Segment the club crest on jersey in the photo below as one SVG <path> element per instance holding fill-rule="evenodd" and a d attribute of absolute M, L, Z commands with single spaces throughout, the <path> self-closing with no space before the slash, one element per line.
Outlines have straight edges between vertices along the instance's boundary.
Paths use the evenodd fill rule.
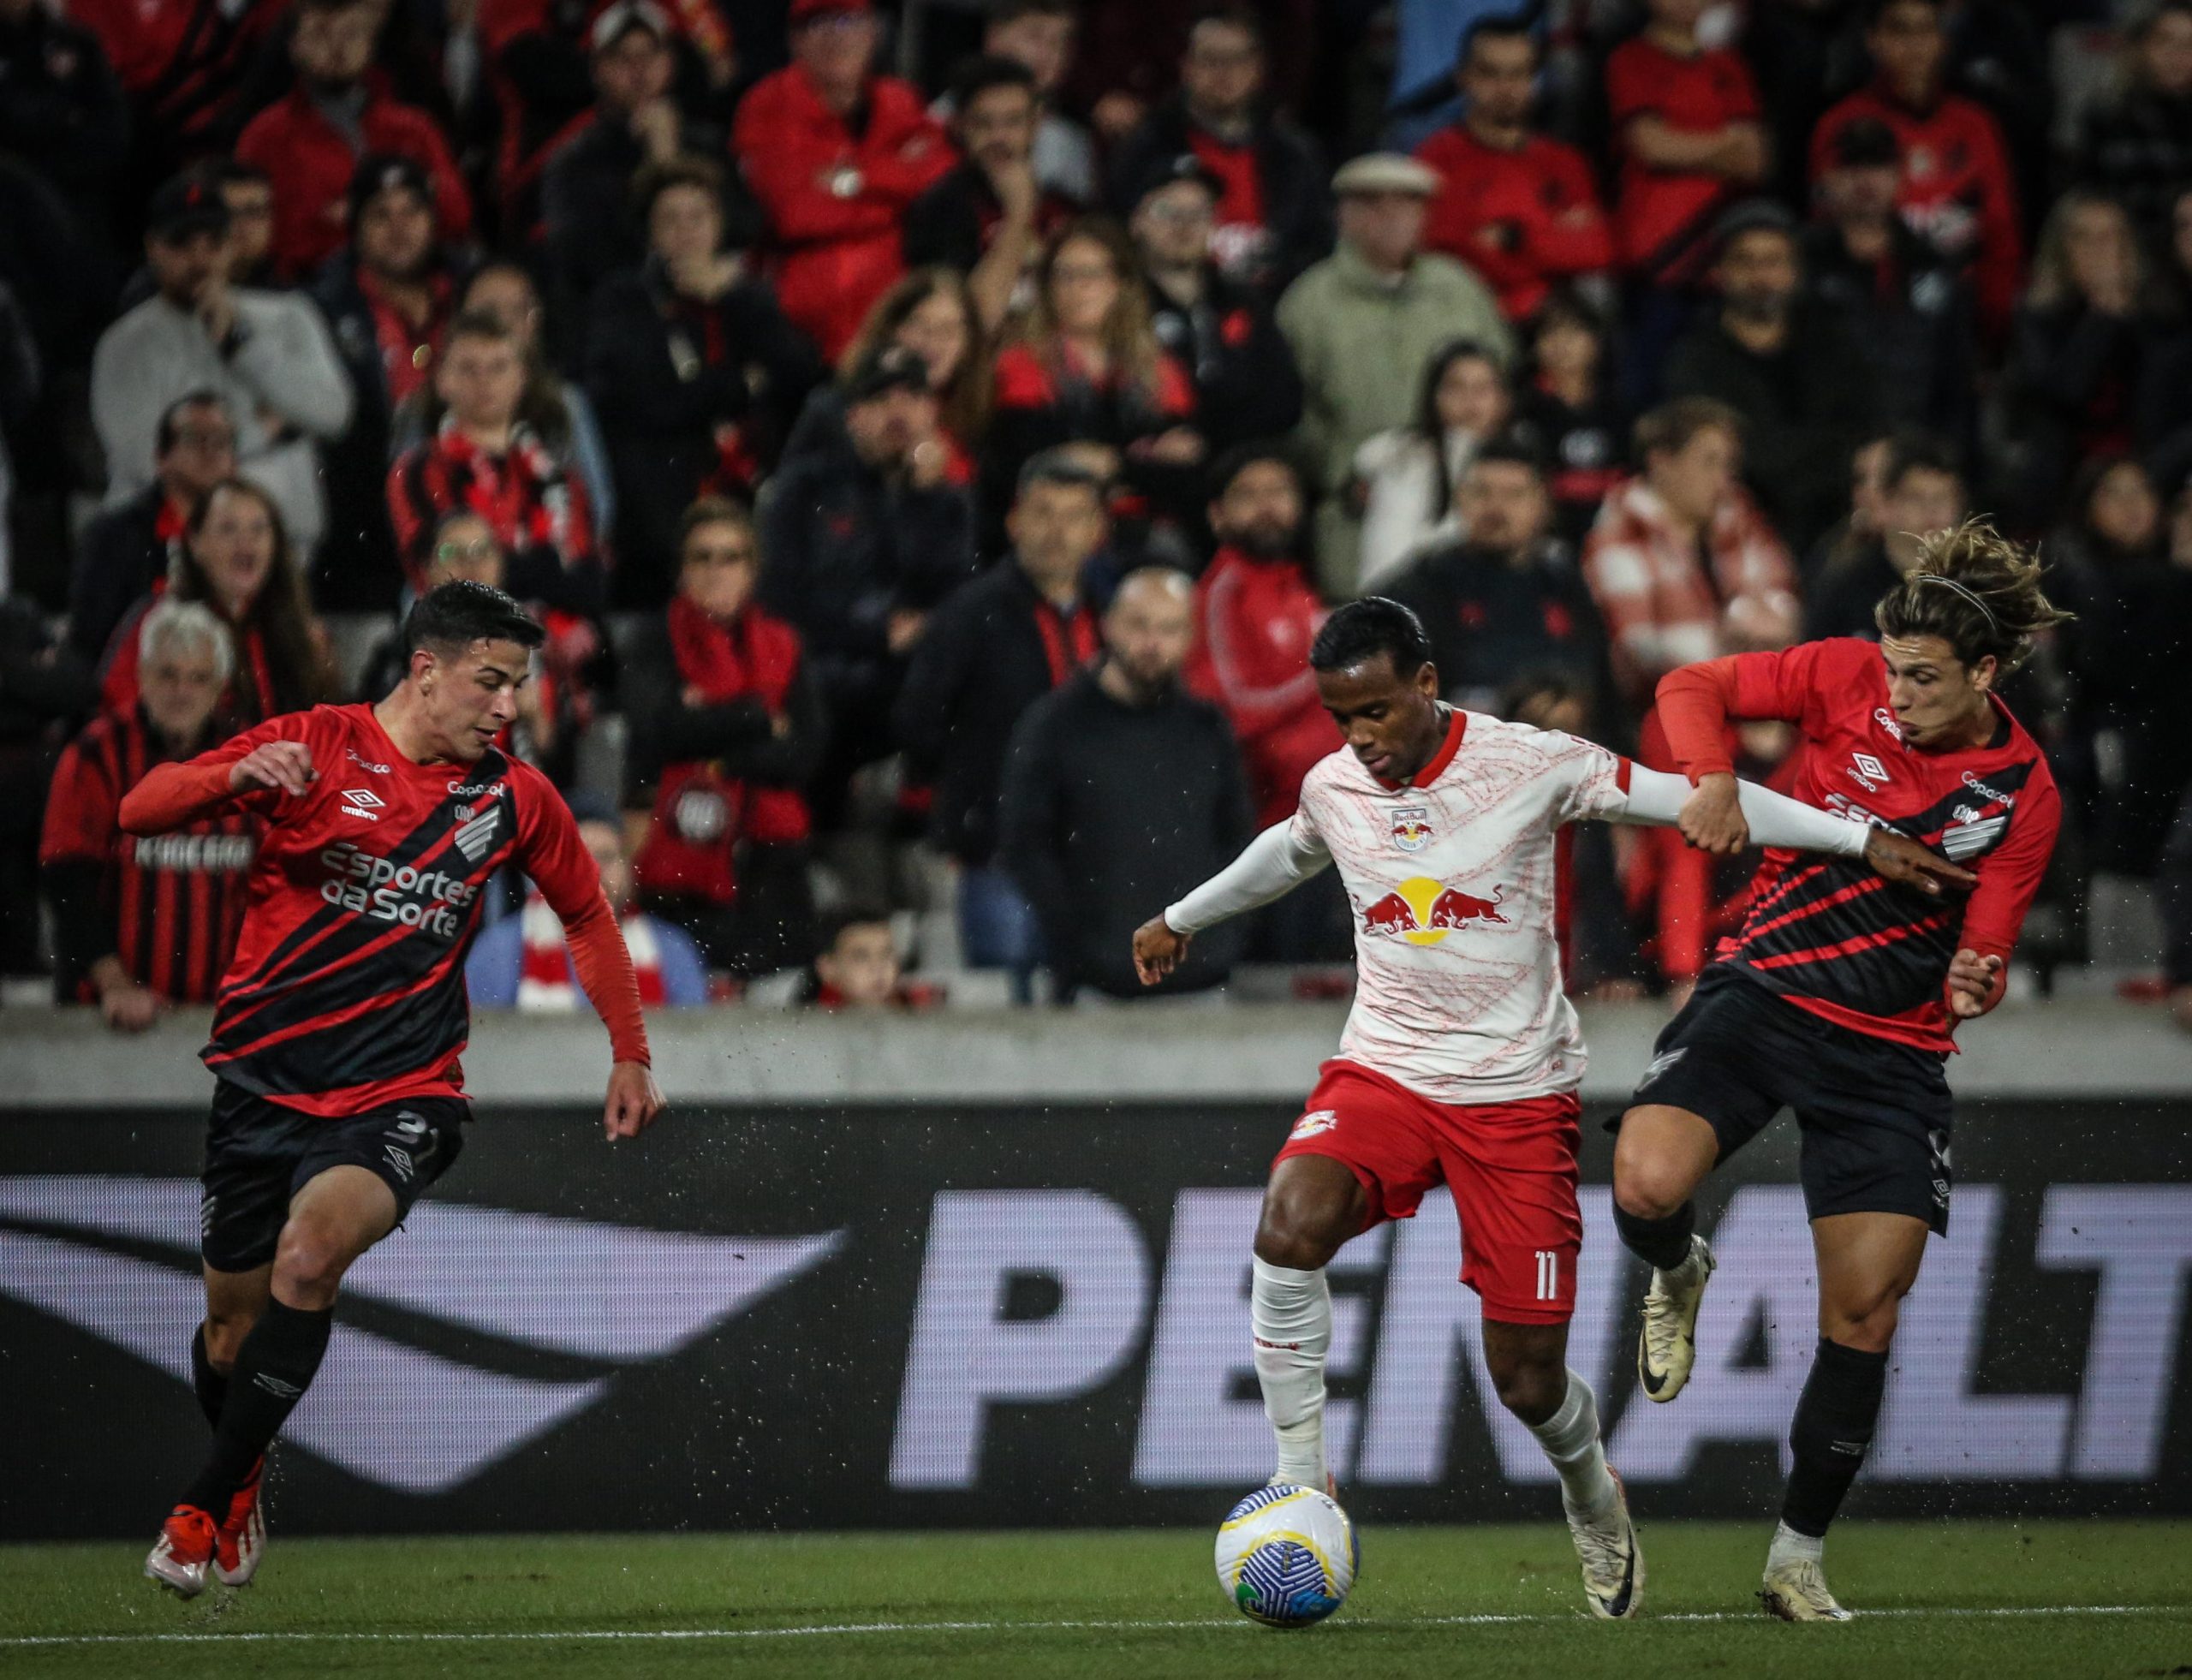
<path fill-rule="evenodd" d="M 1304 1139 L 1331 1131 L 1337 1128 L 1338 1117 L 1336 1111 L 1326 1109 L 1307 1112 L 1299 1118 L 1291 1129 L 1290 1135 L 1294 1139 Z"/>
<path fill-rule="evenodd" d="M 479 815 L 463 822 L 455 833 L 455 844 L 468 860 L 476 863 L 491 849 L 495 843 L 503 806 L 498 802 L 490 806 Z"/>
<path fill-rule="evenodd" d="M 1406 880 L 1361 912 L 1361 932 L 1367 936 L 1399 937 L 1413 945 L 1434 945 L 1443 941 L 1450 931 L 1474 921 L 1507 925 L 1510 921 L 1498 909 L 1504 899 L 1504 884 L 1495 885 L 1490 897 L 1466 892 L 1438 880 L 1419 877 Z"/>
<path fill-rule="evenodd" d="M 339 795 L 342 807 L 348 814 L 376 822 L 379 819 L 377 812 L 384 806 L 385 801 L 368 789 L 347 789 Z"/>
<path fill-rule="evenodd" d="M 1403 807 L 1392 813 L 1391 833 L 1396 847 L 1405 853 L 1418 853 L 1428 844 L 1433 836 L 1428 821 L 1428 807 Z"/>
<path fill-rule="evenodd" d="M 1846 771 L 1868 792 L 1877 792 L 1881 785 L 1891 779 L 1885 767 L 1877 757 L 1867 753 L 1856 752 L 1852 754 L 1852 763 Z"/>

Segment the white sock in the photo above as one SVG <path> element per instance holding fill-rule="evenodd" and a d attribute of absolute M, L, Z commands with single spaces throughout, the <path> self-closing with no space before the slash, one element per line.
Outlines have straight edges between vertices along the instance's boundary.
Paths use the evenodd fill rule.
<path fill-rule="evenodd" d="M 1597 1516 L 1611 1508 L 1618 1494 L 1605 1463 L 1593 1393 L 1581 1377 L 1569 1370 L 1566 1397 L 1552 1418 L 1530 1428 L 1560 1476 L 1564 1502 L 1570 1510 L 1587 1516 Z"/>
<path fill-rule="evenodd" d="M 1778 1524 L 1770 1546 L 1766 1568 L 1769 1571 L 1790 1562 L 1807 1558 L 1814 1562 L 1823 1560 L 1824 1536 L 1808 1536 L 1794 1530 L 1784 1521 Z"/>
<path fill-rule="evenodd" d="M 1330 1295 L 1324 1270 L 1300 1270 L 1273 1266 L 1257 1257 L 1253 1266 L 1252 1317 L 1254 1361 L 1266 1412 L 1277 1440 L 1278 1479 L 1322 1491 L 1327 1481 L 1323 1430 L 1325 1363 L 1331 1343 L 1332 1319 Z"/>

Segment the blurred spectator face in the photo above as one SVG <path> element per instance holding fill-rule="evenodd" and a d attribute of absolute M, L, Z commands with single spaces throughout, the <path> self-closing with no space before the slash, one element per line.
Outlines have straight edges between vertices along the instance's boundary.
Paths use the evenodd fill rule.
<path fill-rule="evenodd" d="M 145 711 L 158 730 L 173 742 L 194 742 L 210 721 L 220 699 L 223 686 L 216 652 L 198 636 L 170 634 L 160 640 L 140 669 L 140 692 Z"/>
<path fill-rule="evenodd" d="M 229 486 L 214 491 L 200 528 L 190 539 L 191 554 L 206 575 L 218 607 L 231 621 L 243 617 L 264 587 L 273 568 L 276 547 L 275 527 L 272 511 L 261 496 Z"/>
<path fill-rule="evenodd" d="M 1174 182 L 1147 195 L 1135 209 L 1129 229 L 1147 267 L 1159 270 L 1199 269 L 1208 259 L 1216 205 L 1206 186 L 1191 180 Z"/>
<path fill-rule="evenodd" d="M 1551 682 L 1528 689 L 1514 698 L 1510 709 L 1512 719 L 1542 730 L 1557 730 L 1581 736 L 1588 734 L 1590 710 L 1587 698 L 1581 690 L 1557 682 Z"/>
<path fill-rule="evenodd" d="M 986 52 L 1012 59 L 1026 67 L 1035 79 L 1039 90 L 1047 97 L 1061 83 L 1071 60 L 1076 25 L 1069 12 L 1030 13 L 989 26 L 985 34 L 984 49 Z"/>
<path fill-rule="evenodd" d="M 2179 9 L 2159 12 L 2138 45 L 2137 60 L 2140 80 L 2155 91 L 2174 98 L 2192 92 L 2192 12 Z"/>
<path fill-rule="evenodd" d="M 230 274 L 243 276 L 257 272 L 268 258 L 273 234 L 273 195 L 271 182 L 246 179 L 224 181 L 218 188 L 229 217 L 228 257 Z"/>
<path fill-rule="evenodd" d="M 958 122 L 962 150 L 985 170 L 991 170 L 1028 160 L 1033 147 L 1038 115 L 1037 103 L 1027 88 L 1000 85 L 984 90 L 959 113 Z"/>
<path fill-rule="evenodd" d="M 666 94 L 674 75 L 674 59 L 666 44 L 645 27 L 631 27 L 593 56 L 592 74 L 600 105 L 616 114 L 629 115 Z"/>
<path fill-rule="evenodd" d="M 530 277 L 521 269 L 508 264 L 497 264 L 477 271 L 463 295 L 462 307 L 483 311 L 500 321 L 515 337 L 522 353 L 529 353 L 538 340 L 542 313 L 539 297 Z"/>
<path fill-rule="evenodd" d="M 309 9 L 298 13 L 292 43 L 292 61 L 301 79 L 323 91 L 338 92 L 354 86 L 363 75 L 372 58 L 378 19 L 372 6 L 353 3 L 336 9 Z"/>
<path fill-rule="evenodd" d="M 1278 461 L 1258 460 L 1248 462 L 1236 474 L 1208 509 L 1212 531 L 1218 541 L 1257 558 L 1277 559 L 1296 554 L 1304 514 L 1302 492 L 1296 474 Z"/>
<path fill-rule="evenodd" d="M 1523 35 L 1480 34 L 1472 44 L 1457 80 L 1470 116 L 1493 128 L 1513 128 L 1523 126 L 1529 117 L 1534 87 L 1537 54 L 1534 40 Z"/>
<path fill-rule="evenodd" d="M 697 525 L 685 539 L 681 552 L 680 593 L 711 618 L 723 623 L 735 619 L 752 598 L 758 573 L 758 551 L 753 532 L 735 521 L 721 521 Z"/>
<path fill-rule="evenodd" d="M 467 335 L 452 339 L 436 372 L 436 389 L 460 426 L 488 431 L 507 426 L 515 417 L 523 390 L 524 368 L 515 344 L 509 341 Z"/>
<path fill-rule="evenodd" d="M 722 210 L 715 194 L 699 185 L 671 185 L 657 194 L 648 214 L 649 238 L 652 248 L 674 271 L 712 258 L 719 247 L 723 229 Z"/>
<path fill-rule="evenodd" d="M 506 571 L 506 554 L 486 522 L 476 515 L 461 514 L 444 521 L 439 528 L 430 561 L 429 587 L 453 581 L 475 581 L 498 588 L 503 587 Z"/>
<path fill-rule="evenodd" d="M 218 403 L 198 403 L 179 409 L 174 418 L 171 444 L 156 459 L 156 471 L 168 495 L 180 502 L 191 503 L 235 472 L 235 432 Z"/>
<path fill-rule="evenodd" d="M 1851 463 L 1851 529 L 1859 534 L 1875 533 L 1885 529 L 1885 471 L 1891 451 L 1891 442 L 1885 437 L 1866 441 L 1854 452 Z"/>
<path fill-rule="evenodd" d="M 1740 460 L 1738 439 L 1716 425 L 1701 427 L 1681 450 L 1653 451 L 1647 457 L 1647 474 L 1650 486 L 1678 516 L 1689 523 L 1701 525 L 1710 521 L 1732 490 Z"/>
<path fill-rule="evenodd" d="M 1434 407 L 1442 428 L 1478 438 L 1489 436 L 1506 422 L 1511 404 L 1506 382 L 1500 370 L 1486 358 L 1464 354 L 1450 364 L 1441 376 L 1434 397 Z"/>
<path fill-rule="evenodd" d="M 1061 331 L 1070 337 L 1093 337 L 1101 334 L 1120 295 L 1122 282 L 1110 250 L 1099 241 L 1078 237 L 1067 241 L 1057 253 L 1050 273 L 1050 300 L 1052 313 Z"/>
<path fill-rule="evenodd" d="M 1712 0 L 1647 0 L 1647 9 L 1652 21 L 1664 27 L 1688 33 L 1695 32 L 1701 20 L 1712 3 Z"/>
<path fill-rule="evenodd" d="M 1193 643 L 1192 587 L 1182 574 L 1154 570 L 1130 574 L 1117 593 L 1102 625 L 1108 653 L 1132 683 L 1146 694 L 1154 695 L 1175 683 Z"/>
<path fill-rule="evenodd" d="M 1381 191 L 1347 194 L 1340 199 L 1338 209 L 1339 235 L 1373 266 L 1384 271 L 1397 271 L 1408 266 L 1421 248 L 1427 200 L 1412 192 Z"/>
<path fill-rule="evenodd" d="M 1716 264 L 1715 277 L 1726 309 L 1739 319 L 1762 323 L 1784 319 L 1793 305 L 1802 280 L 1794 238 L 1784 231 L 1756 228 L 1730 239 Z"/>
<path fill-rule="evenodd" d="M 1062 592 L 1073 586 L 1087 560 L 1102 546 L 1107 534 L 1107 519 L 1101 497 L 1093 486 L 1051 483 L 1037 480 L 1019 495 L 1006 516 L 1006 528 L 1022 568 L 1045 593 Z"/>
<path fill-rule="evenodd" d="M 2073 285 L 2088 300 L 2121 292 L 2133 285 L 2137 269 L 2136 236 L 2128 215 L 2117 204 L 2096 200 L 2075 206 L 2065 222 L 2064 247 Z"/>
<path fill-rule="evenodd" d="M 1904 0 L 1885 8 L 1866 36 L 1867 47 L 1884 80 L 1902 97 L 1913 102 L 1927 97 L 1938 84 L 1948 47 L 1937 7 L 1923 0 Z"/>
<path fill-rule="evenodd" d="M 847 429 L 857 452 L 869 466 L 883 469 L 894 468 L 903 462 L 914 447 L 934 433 L 937 420 L 937 400 L 933 394 L 894 387 L 870 398 L 848 405 Z"/>
<path fill-rule="evenodd" d="M 1961 523 L 1966 514 L 1965 491 L 1959 475 L 1925 466 L 1911 466 L 1886 490 L 1882 509 L 1883 527 L 1892 545 L 1898 537 L 1910 541 L 1914 553 L 1915 536 Z"/>
<path fill-rule="evenodd" d="M 577 825 L 580 837 L 599 870 L 602 889 L 613 910 L 621 915 L 628 909 L 632 896 L 633 873 L 619 825 L 599 820 L 585 820 Z"/>
<path fill-rule="evenodd" d="M 849 923 L 841 930 L 830 950 L 815 957 L 816 975 L 845 1004 L 855 1006 L 881 1006 L 894 1002 L 900 979 L 900 964 L 890 926 L 887 921 Z"/>
<path fill-rule="evenodd" d="M 363 205 L 354 235 L 359 263 L 378 276 L 402 283 L 420 279 L 431 265 L 438 229 L 433 206 L 405 186 L 379 190 Z"/>
<path fill-rule="evenodd" d="M 2161 512 L 2159 497 L 2144 468 L 2135 461 L 2127 460 L 2116 463 L 2097 482 L 2086 509 L 2087 523 L 2094 533 L 2118 550 L 2135 552 L 2149 547 L 2158 537 Z"/>
<path fill-rule="evenodd" d="M 1235 21 L 1207 18 L 1193 29 L 1181 66 L 1181 85 L 1188 107 L 1205 122 L 1236 123 L 1247 118 L 1263 82 L 1263 55 L 1253 35 Z"/>
<path fill-rule="evenodd" d="M 856 99 L 869 74 L 879 38 L 875 19 L 867 12 L 844 11 L 825 13 L 796 27 L 791 36 L 791 53 L 829 103 L 849 104 Z"/>
<path fill-rule="evenodd" d="M 1873 224 L 1886 222 L 1895 212 L 1901 182 L 1900 164 L 1836 164 L 1826 170 L 1820 182 L 1823 206 L 1829 217 L 1839 223 Z"/>
<path fill-rule="evenodd" d="M 968 352 L 972 331 L 963 304 L 956 292 L 938 286 L 912 310 L 893 334 L 893 341 L 920 356 L 929 370 L 932 390 L 940 392 L 947 389 L 959 372 Z"/>
<path fill-rule="evenodd" d="M 1549 521 L 1549 502 L 1540 474 L 1520 462 L 1496 460 L 1474 462 L 1466 470 L 1456 492 L 1456 508 L 1470 543 L 1503 555 L 1513 556 L 1534 548 L 1542 538 Z"/>
<path fill-rule="evenodd" d="M 226 274 L 229 254 L 226 241 L 219 235 L 206 230 L 193 230 L 172 241 L 148 235 L 146 245 L 148 268 L 159 294 L 176 307 L 193 309 L 207 286 Z"/>
<path fill-rule="evenodd" d="M 1574 315 L 1558 309 L 1547 313 L 1540 323 L 1533 343 L 1533 354 L 1540 371 L 1558 380 L 1587 378 L 1596 372 L 1604 349 L 1597 334 Z"/>

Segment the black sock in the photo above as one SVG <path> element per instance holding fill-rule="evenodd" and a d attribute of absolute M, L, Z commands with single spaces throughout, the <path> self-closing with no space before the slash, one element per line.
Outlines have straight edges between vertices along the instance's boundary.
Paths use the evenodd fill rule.
<path fill-rule="evenodd" d="M 205 1326 L 202 1322 L 194 1332 L 192 1345 L 193 1389 L 209 1425 L 217 1430 L 229 1386 L 229 1378 L 213 1367 L 207 1350 Z"/>
<path fill-rule="evenodd" d="M 308 1311 L 289 1307 L 273 1300 L 241 1345 L 229 1384 L 229 1392 L 206 1465 L 180 1502 L 201 1508 L 217 1521 L 225 1517 L 230 1498 L 266 1449 L 313 1380 L 325 1353 L 331 1328 L 332 1309 Z"/>
<path fill-rule="evenodd" d="M 1617 1230 L 1625 1246 L 1658 1270 L 1672 1271 L 1683 1264 L 1689 1256 L 1695 1223 L 1694 1203 L 1687 1200 L 1677 1212 L 1660 1219 L 1646 1219 L 1623 1211 L 1617 1200 L 1613 1212 Z"/>
<path fill-rule="evenodd" d="M 1786 1491 L 1782 1520 L 1796 1534 L 1823 1537 L 1865 1460 L 1881 1405 L 1887 1368 L 1887 1353 L 1859 1350 L 1822 1337 L 1796 1409 L 1790 1436 L 1795 1463 Z"/>

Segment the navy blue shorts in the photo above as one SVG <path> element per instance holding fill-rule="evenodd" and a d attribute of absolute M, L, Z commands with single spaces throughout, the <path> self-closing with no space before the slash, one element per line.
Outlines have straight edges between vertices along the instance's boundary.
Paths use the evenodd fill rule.
<path fill-rule="evenodd" d="M 1895 1212 L 1921 1218 L 1937 1235 L 1946 1232 L 1951 1186 L 1952 1101 L 1940 1054 L 1859 1033 L 1824 1020 L 1780 998 L 1735 968 L 1722 963 L 1707 968 L 1688 1004 L 1665 1028 L 1630 1105 L 1667 1105 L 1696 1113 L 1713 1126 L 1723 1161 L 1765 1129 L 1784 1108 L 1794 1110 L 1802 1134 L 1800 1176 L 1809 1218 L 1850 1212 Z"/>
<path fill-rule="evenodd" d="M 386 1183 L 396 1199 L 399 1224 L 423 1190 L 444 1173 L 461 1153 L 469 1104 L 450 1098 L 408 1098 L 348 1117 L 324 1117 L 289 1109 L 223 1081 L 217 1081 L 211 1113 L 202 1182 L 201 1254 L 206 1266 L 221 1272 L 249 1272 L 272 1261 L 292 1197 L 313 1177 L 337 1165 L 365 1167 Z"/>

